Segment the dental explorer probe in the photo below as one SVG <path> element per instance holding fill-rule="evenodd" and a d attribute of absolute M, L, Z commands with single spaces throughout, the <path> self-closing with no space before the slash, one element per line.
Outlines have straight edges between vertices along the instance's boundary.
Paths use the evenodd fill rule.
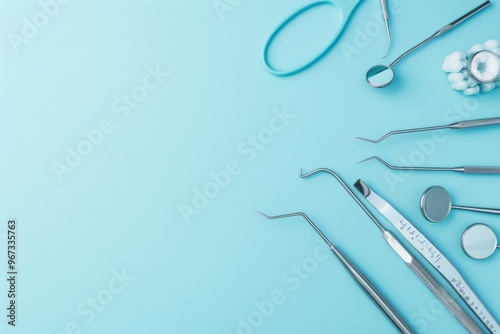
<path fill-rule="evenodd" d="M 309 223 L 328 245 L 330 249 L 337 258 L 348 271 L 356 282 L 388 318 L 399 331 L 404 334 L 414 334 L 413 331 L 405 321 L 376 288 L 370 281 L 341 251 L 332 244 L 314 223 L 305 213 L 301 212 L 292 213 L 274 216 L 269 216 L 259 211 L 256 211 L 267 219 L 277 219 L 297 216 L 301 216 L 309 222 Z"/>
<path fill-rule="evenodd" d="M 329 169 L 323 168 L 318 168 L 306 174 L 299 173 L 301 178 L 306 178 L 314 174 L 321 172 L 325 172 L 334 176 L 337 180 L 376 225 L 382 233 L 385 240 L 400 257 L 418 278 L 422 281 L 450 312 L 462 325 L 469 333 L 482 334 L 483 332 L 469 315 L 451 296 L 430 273 L 399 241 L 395 236 L 382 226 L 380 222 L 375 218 L 367 208 L 357 197 L 336 173 Z"/>
<path fill-rule="evenodd" d="M 389 168 L 393 170 L 404 170 L 427 171 L 447 171 L 460 172 L 466 174 L 484 174 L 482 175 L 491 174 L 500 174 L 500 166 L 471 166 L 449 167 L 426 167 L 418 166 L 420 167 L 406 166 L 398 166 L 392 165 L 377 156 L 373 156 L 358 162 L 358 164 L 371 160 L 377 160 L 384 165 Z"/>
<path fill-rule="evenodd" d="M 388 37 L 388 43 L 386 49 L 385 55 L 381 58 L 385 58 L 387 56 L 391 42 L 391 35 L 389 25 L 389 18 L 387 6 L 387 0 L 381 0 L 382 13 L 385 24 Z"/>
<path fill-rule="evenodd" d="M 490 118 L 478 119 L 462 121 L 446 125 L 435 126 L 418 128 L 410 129 L 396 130 L 388 133 L 380 138 L 376 140 L 369 139 L 361 137 L 356 138 L 373 143 L 378 143 L 382 141 L 388 137 L 393 135 L 409 133 L 416 132 L 436 130 L 443 129 L 463 129 L 479 127 L 487 126 L 492 125 L 496 125 L 500 124 L 500 117 Z"/>

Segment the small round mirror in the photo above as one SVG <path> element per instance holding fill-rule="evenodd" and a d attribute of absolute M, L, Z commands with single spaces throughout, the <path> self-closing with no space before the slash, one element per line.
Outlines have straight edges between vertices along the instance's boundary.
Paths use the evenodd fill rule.
<path fill-rule="evenodd" d="M 394 77 L 394 73 L 391 67 L 384 65 L 376 65 L 368 70 L 366 75 L 366 79 L 370 86 L 377 88 L 382 88 L 387 86 L 393 81 Z"/>
<path fill-rule="evenodd" d="M 427 189 L 423 194 L 421 198 L 420 205 L 421 212 L 424 217 L 429 221 L 434 222 L 441 222 L 447 217 L 450 212 L 451 208 L 451 199 L 449 194 L 445 188 L 438 186 L 434 186 Z"/>
<path fill-rule="evenodd" d="M 478 52 L 471 57 L 468 63 L 467 71 L 472 78 L 476 81 L 483 83 L 490 83 L 495 81 L 499 78 L 500 74 L 500 58 L 497 54 L 492 51 L 487 50 L 483 50 Z"/>
<path fill-rule="evenodd" d="M 497 247 L 497 238 L 493 230 L 489 226 L 482 224 L 478 223 L 470 226 L 464 232 L 462 236 L 462 241 L 461 241 L 463 250 L 468 256 L 474 259 L 485 259 L 493 254 Z"/>

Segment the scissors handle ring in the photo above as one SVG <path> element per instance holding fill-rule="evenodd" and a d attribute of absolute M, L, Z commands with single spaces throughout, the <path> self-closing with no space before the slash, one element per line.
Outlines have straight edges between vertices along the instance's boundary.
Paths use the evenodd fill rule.
<path fill-rule="evenodd" d="M 347 17 L 344 20 L 344 14 L 340 6 L 336 3 L 330 0 L 319 0 L 311 3 L 299 9 L 281 22 L 269 36 L 265 42 L 262 54 L 262 61 L 265 68 L 271 74 L 278 76 L 288 76 L 299 72 L 311 66 L 326 54 L 333 46 L 342 33 L 344 27 L 355 8 L 361 1 L 358 1 L 349 13 Z M 335 8 L 335 9 L 338 14 L 339 24 L 340 26 L 337 32 L 324 50 L 320 52 L 309 61 L 306 63 L 292 70 L 278 70 L 271 65 L 268 58 L 269 47 L 279 32 L 290 22 L 298 16 L 319 5 L 329 5 Z"/>

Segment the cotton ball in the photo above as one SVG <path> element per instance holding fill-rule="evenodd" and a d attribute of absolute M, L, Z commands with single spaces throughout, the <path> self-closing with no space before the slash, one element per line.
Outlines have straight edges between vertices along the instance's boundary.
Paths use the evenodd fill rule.
<path fill-rule="evenodd" d="M 464 80 L 470 79 L 469 78 L 469 72 L 468 74 L 467 70 L 463 69 L 465 70 L 460 71 L 460 72 L 463 76 Z"/>
<path fill-rule="evenodd" d="M 445 57 L 444 61 L 447 62 L 445 61 L 461 60 L 465 59 L 465 53 L 460 51 L 456 51 Z"/>
<path fill-rule="evenodd" d="M 458 59 L 452 59 L 454 60 L 449 60 L 444 62 L 442 65 L 442 70 L 446 72 L 458 72 L 466 66 L 466 62 Z"/>
<path fill-rule="evenodd" d="M 480 89 L 478 85 L 476 85 L 476 86 L 463 90 L 463 94 L 468 96 L 469 95 L 473 95 L 478 94 Z"/>
<path fill-rule="evenodd" d="M 451 83 L 460 82 L 458 81 L 463 81 L 465 79 L 463 74 L 461 72 L 457 73 L 456 73 L 453 72 L 448 75 L 448 81 Z"/>
<path fill-rule="evenodd" d="M 471 78 L 470 78 L 467 80 L 467 84 L 469 88 L 476 86 L 478 83 L 474 80 Z"/>
<path fill-rule="evenodd" d="M 483 44 L 486 50 L 492 50 L 500 48 L 500 45 L 499 40 L 495 39 L 492 39 L 487 41 Z"/>
<path fill-rule="evenodd" d="M 496 48 L 494 49 L 490 51 L 493 51 L 495 53 L 500 56 L 500 48 Z"/>
<path fill-rule="evenodd" d="M 480 85 L 480 89 L 482 93 L 486 93 L 492 90 L 496 87 L 495 83 L 485 83 Z"/>
<path fill-rule="evenodd" d="M 476 44 L 472 46 L 472 48 L 466 51 L 466 55 L 467 59 L 471 57 L 474 54 L 485 49 L 485 47 L 481 44 Z"/>
<path fill-rule="evenodd" d="M 456 90 L 464 90 L 469 88 L 467 82 L 468 81 L 463 80 L 462 81 L 456 82 L 451 84 L 451 87 Z"/>

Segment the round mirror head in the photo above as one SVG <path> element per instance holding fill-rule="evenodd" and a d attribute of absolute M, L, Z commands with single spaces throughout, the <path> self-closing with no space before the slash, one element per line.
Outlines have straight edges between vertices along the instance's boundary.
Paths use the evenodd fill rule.
<path fill-rule="evenodd" d="M 478 52 L 471 57 L 468 63 L 467 67 L 467 71 L 470 76 L 476 81 L 482 83 L 490 83 L 496 81 L 500 76 L 500 58 L 497 54 L 492 51 L 488 50 L 484 50 Z"/>
<path fill-rule="evenodd" d="M 424 217 L 429 221 L 434 222 L 440 222 L 444 220 L 448 215 L 451 209 L 451 199 L 449 194 L 445 188 L 438 186 L 434 186 L 427 189 L 423 194 L 421 198 L 420 205 L 421 212 Z"/>
<path fill-rule="evenodd" d="M 470 226 L 464 232 L 462 236 L 462 241 L 461 241 L 463 250 L 468 256 L 474 259 L 485 259 L 493 254 L 497 247 L 497 238 L 493 230 L 489 226 L 482 224 L 478 223 Z"/>
<path fill-rule="evenodd" d="M 381 88 L 386 87 L 393 81 L 394 77 L 394 73 L 391 67 L 384 65 L 376 65 L 369 69 L 366 75 L 366 79 L 369 85 L 376 88 Z"/>

